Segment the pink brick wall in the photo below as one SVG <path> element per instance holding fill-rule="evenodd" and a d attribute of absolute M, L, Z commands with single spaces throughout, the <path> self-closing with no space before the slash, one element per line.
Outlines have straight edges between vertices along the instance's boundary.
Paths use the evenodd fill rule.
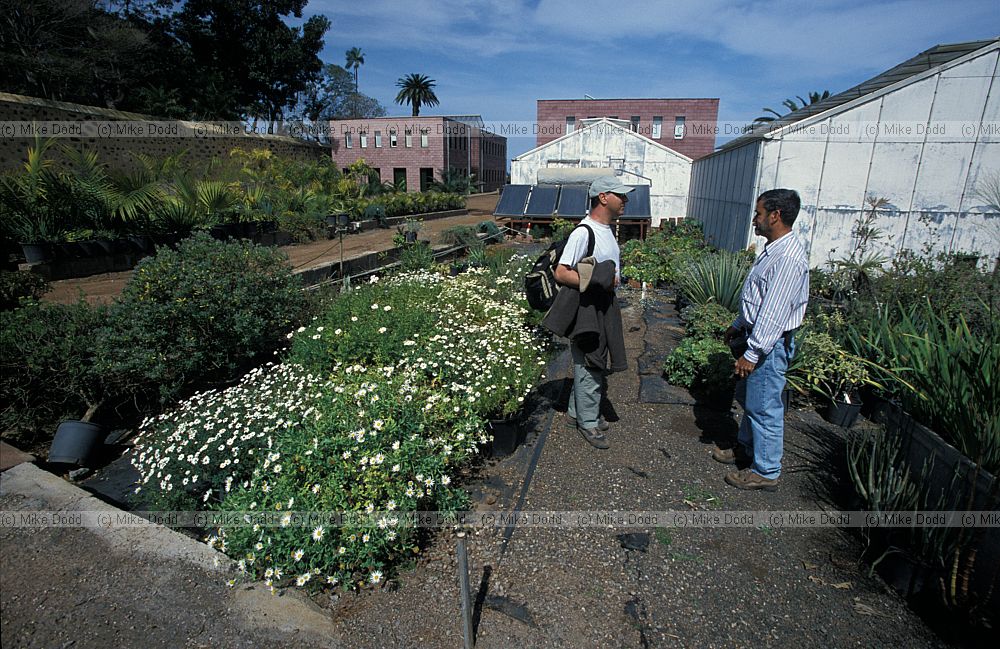
<path fill-rule="evenodd" d="M 582 120 L 592 117 L 616 117 L 629 122 L 634 115 L 639 117 L 639 132 L 653 140 L 693 159 L 700 158 L 713 152 L 715 147 L 715 128 L 717 124 L 719 99 L 709 98 L 690 99 L 655 99 L 537 100 L 538 135 L 536 139 L 536 147 L 565 135 L 566 118 L 571 116 L 576 118 L 576 128 L 581 128 Z M 678 115 L 685 118 L 685 136 L 679 140 L 674 137 L 675 119 Z M 662 126 L 659 139 L 653 137 L 653 117 L 662 117 Z"/>
<path fill-rule="evenodd" d="M 485 183 L 484 191 L 492 191 L 503 184 L 502 174 L 506 164 L 506 138 L 484 134 L 469 125 L 442 117 L 397 117 L 332 121 L 332 157 L 341 170 L 362 157 L 372 167 L 379 169 L 382 181 L 394 181 L 394 169 L 406 169 L 407 191 L 420 191 L 420 169 L 432 169 L 435 178 L 439 180 L 441 170 L 448 167 L 477 175 L 477 179 Z M 421 130 L 426 132 L 427 147 L 421 147 Z M 396 147 L 391 146 L 391 132 L 394 128 L 396 135 Z M 361 146 L 361 132 L 367 133 L 366 147 Z M 411 131 L 411 146 L 406 147 L 406 132 Z M 376 146 L 376 131 L 380 133 L 381 146 Z M 351 136 L 351 148 L 347 147 L 347 135 Z M 498 149 L 502 151 L 499 155 L 493 152 Z M 483 148 L 484 141 L 491 143 Z"/>

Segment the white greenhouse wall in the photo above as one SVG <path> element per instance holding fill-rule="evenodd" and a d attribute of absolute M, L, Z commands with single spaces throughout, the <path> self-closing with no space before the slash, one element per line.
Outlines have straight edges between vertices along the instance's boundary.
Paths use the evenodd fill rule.
<path fill-rule="evenodd" d="M 617 125 L 602 121 L 573 132 L 513 159 L 511 165 L 511 184 L 536 184 L 538 169 L 570 166 L 583 168 L 610 167 L 621 170 L 623 183 L 635 185 L 650 184 L 651 223 L 655 228 L 664 218 L 685 216 L 691 173 L 691 159 Z"/>
<path fill-rule="evenodd" d="M 961 61 L 946 65 L 780 130 L 770 140 L 759 140 L 697 161 L 688 214 L 704 221 L 706 234 L 718 237 L 714 245 L 736 250 L 752 242 L 759 250 L 765 240 L 751 235 L 750 214 L 753 198 L 764 190 L 782 186 L 799 190 L 804 205 L 794 229 L 808 249 L 812 267 L 849 255 L 854 246 L 853 225 L 866 208 L 866 197 L 886 198 L 890 203 L 878 213 L 876 224 L 886 235 L 879 245 L 889 257 L 901 250 L 979 253 L 990 266 L 1000 255 L 1000 216 L 974 194 L 987 175 L 1000 173 L 1000 85 L 998 81 L 998 46 L 992 45 Z M 735 173 L 744 190 L 732 192 L 730 178 L 717 178 L 716 170 L 725 169 L 731 175 L 752 149 L 760 147 L 753 183 Z M 742 205 L 728 203 L 736 197 Z"/>

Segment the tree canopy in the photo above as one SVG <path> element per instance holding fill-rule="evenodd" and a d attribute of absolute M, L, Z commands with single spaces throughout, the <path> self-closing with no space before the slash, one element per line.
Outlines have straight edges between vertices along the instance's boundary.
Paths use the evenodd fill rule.
<path fill-rule="evenodd" d="M 789 98 L 784 100 L 781 104 L 788 109 L 790 113 L 829 98 L 830 94 L 827 89 L 821 93 L 813 91 L 808 94 L 809 99 L 808 101 L 800 96 L 795 99 Z M 784 115 L 770 108 L 762 108 L 767 113 L 771 115 L 764 115 L 756 118 L 753 123 L 763 123 L 772 122 L 784 116 Z M 801 103 L 796 104 L 796 99 Z"/>
<path fill-rule="evenodd" d="M 412 73 L 397 80 L 397 87 L 401 88 L 395 99 L 395 103 L 402 105 L 407 104 L 412 105 L 412 117 L 417 117 L 421 106 L 435 106 L 440 104 L 433 90 L 436 84 L 435 80 L 429 78 L 425 75 Z"/>
<path fill-rule="evenodd" d="M 300 95 L 321 78 L 323 65 L 318 55 L 331 22 L 324 16 L 310 16 L 297 28 L 285 23 L 290 16 L 301 20 L 307 0 L 185 0 L 131 0 L 124 2 L 89 0 L 4 0 L 4 10 L 0 16 L 0 87 L 9 92 L 146 113 L 163 117 L 185 117 L 199 119 L 243 119 L 261 116 L 271 122 L 281 121 Z"/>

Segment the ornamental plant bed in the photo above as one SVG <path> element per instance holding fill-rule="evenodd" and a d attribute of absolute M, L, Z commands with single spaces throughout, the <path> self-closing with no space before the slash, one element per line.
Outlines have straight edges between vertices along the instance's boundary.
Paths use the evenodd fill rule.
<path fill-rule="evenodd" d="M 487 417 L 490 413 L 514 414 L 541 375 L 546 350 L 525 323 L 529 313 L 514 289 L 527 257 L 498 272 L 476 268 L 454 278 L 424 271 L 373 282 L 337 297 L 311 324 L 288 334 L 292 349 L 283 361 L 256 370 L 231 389 L 201 393 L 143 426 L 134 461 L 142 477 L 136 496 L 161 507 L 237 511 L 279 512 L 280 526 L 219 529 L 208 542 L 234 557 L 248 578 L 263 578 L 268 586 L 293 585 L 314 588 L 321 584 L 349 587 L 382 582 L 400 561 L 416 552 L 417 529 L 407 514 L 420 510 L 453 511 L 465 507 L 468 497 L 452 483 L 458 472 L 488 442 Z M 294 512 L 336 512 L 359 518 L 344 526 L 298 525 Z"/>

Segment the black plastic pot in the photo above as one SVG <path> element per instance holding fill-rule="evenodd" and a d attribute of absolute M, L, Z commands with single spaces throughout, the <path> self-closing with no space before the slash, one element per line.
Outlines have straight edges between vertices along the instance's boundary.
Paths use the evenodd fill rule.
<path fill-rule="evenodd" d="M 858 397 L 851 403 L 837 399 L 831 401 L 823 415 L 825 420 L 835 425 L 847 428 L 853 427 L 861 411 L 862 403 Z"/>
<path fill-rule="evenodd" d="M 72 420 L 62 422 L 58 427 L 49 450 L 48 462 L 65 464 L 84 465 L 95 456 L 103 444 L 106 432 L 103 426 L 89 422 Z"/>
<path fill-rule="evenodd" d="M 417 240 L 417 232 L 404 232 L 404 239 L 406 243 L 415 243 Z"/>
<path fill-rule="evenodd" d="M 52 245 L 41 243 L 20 243 L 27 264 L 37 264 L 49 261 L 52 257 Z"/>
<path fill-rule="evenodd" d="M 504 457 L 514 452 L 521 440 L 521 417 L 519 412 L 510 417 L 506 418 L 489 419 L 489 427 L 492 434 L 491 453 L 492 457 Z"/>

